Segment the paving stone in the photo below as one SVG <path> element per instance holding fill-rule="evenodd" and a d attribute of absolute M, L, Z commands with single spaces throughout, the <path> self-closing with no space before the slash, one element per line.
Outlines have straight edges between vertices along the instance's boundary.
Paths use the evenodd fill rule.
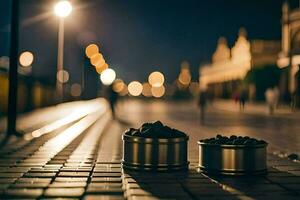
<path fill-rule="evenodd" d="M 123 193 L 123 192 L 122 188 L 114 187 L 110 187 L 104 186 L 106 187 L 88 187 L 86 192 L 89 193 L 105 194 L 107 194 L 122 195 Z"/>
<path fill-rule="evenodd" d="M 80 187 L 84 187 L 88 184 L 85 182 L 54 182 L 48 187 L 55 188 L 73 188 Z"/>
<path fill-rule="evenodd" d="M 22 198 L 26 197 L 26 198 L 28 197 L 37 198 L 41 196 L 43 192 L 43 190 L 41 189 L 8 189 L 3 193 L 7 196 L 22 197 Z"/>
<path fill-rule="evenodd" d="M 11 184 L 5 183 L 6 184 L 1 183 L 0 186 L 0 190 L 2 190 L 7 189 L 10 185 Z"/>
<path fill-rule="evenodd" d="M 268 181 L 269 180 L 272 182 L 281 184 L 286 183 L 300 183 L 300 177 L 294 176 L 292 177 L 268 177 Z"/>
<path fill-rule="evenodd" d="M 91 174 L 88 172 L 59 172 L 58 176 L 61 177 L 87 177 Z"/>
<path fill-rule="evenodd" d="M 116 177 L 92 177 L 91 182 L 113 182 L 120 183 L 122 182 L 122 178 Z"/>
<path fill-rule="evenodd" d="M 82 188 L 49 188 L 45 191 L 44 195 L 48 197 L 79 197 L 83 195 L 84 191 L 84 189 Z"/>
<path fill-rule="evenodd" d="M 102 194 L 98 195 L 92 194 L 94 195 L 88 195 L 84 196 L 83 200 L 125 200 L 125 198 L 121 195 L 104 195 Z"/>
<path fill-rule="evenodd" d="M 24 173 L 28 172 L 30 168 L 26 167 L 13 167 L 9 168 L 2 168 L 1 167 L 0 172 L 5 172 L 5 173 L 9 172 L 18 173 Z"/>
<path fill-rule="evenodd" d="M 76 178 L 72 177 L 56 177 L 55 180 L 55 182 L 85 182 L 89 179 L 86 177 L 74 177 Z"/>
<path fill-rule="evenodd" d="M 96 177 L 121 177 L 122 174 L 118 172 L 113 172 L 109 173 L 93 173 L 93 175 L 91 176 Z"/>
<path fill-rule="evenodd" d="M 122 187 L 122 183 L 110 183 L 112 182 L 99 183 L 99 182 L 97 183 L 93 182 L 95 183 L 91 183 L 87 186 L 90 187 L 116 187 L 120 188 Z"/>
<path fill-rule="evenodd" d="M 50 178 L 27 178 L 23 177 L 19 179 L 15 182 L 20 183 L 24 182 L 39 183 L 50 183 L 52 179 Z"/>
<path fill-rule="evenodd" d="M 30 177 L 35 178 L 33 177 L 42 178 L 46 178 L 55 177 L 56 175 L 56 173 L 51 173 L 47 172 L 43 173 L 36 173 L 31 172 L 27 173 L 23 176 L 26 177 Z"/>
<path fill-rule="evenodd" d="M 11 183 L 16 182 L 14 181 L 18 179 L 15 178 L 0 178 L 0 184 Z"/>
<path fill-rule="evenodd" d="M 0 174 L 0 178 L 18 178 L 23 176 L 23 173 L 7 173 L 3 172 L 1 173 Z"/>
<path fill-rule="evenodd" d="M 17 182 L 19 183 L 16 183 L 10 186 L 13 188 L 44 188 L 48 187 L 49 183 L 45 182 L 36 182 L 30 183 L 32 182 L 25 182 L 27 183 L 23 182 L 24 183 Z"/>

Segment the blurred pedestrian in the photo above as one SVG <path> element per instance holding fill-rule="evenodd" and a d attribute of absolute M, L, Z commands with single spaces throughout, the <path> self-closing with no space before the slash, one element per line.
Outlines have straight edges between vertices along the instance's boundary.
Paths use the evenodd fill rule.
<path fill-rule="evenodd" d="M 110 85 L 109 85 L 107 89 L 107 93 L 106 95 L 107 99 L 109 102 L 113 117 L 114 119 L 115 117 L 115 107 L 117 103 L 118 99 L 118 97 L 119 97 L 117 92 L 115 91 L 114 90 L 114 85 L 116 83 L 114 83 Z"/>
<path fill-rule="evenodd" d="M 239 93 L 237 92 L 236 91 L 233 95 L 234 102 L 237 104 L 239 101 Z"/>
<path fill-rule="evenodd" d="M 243 89 L 241 92 L 239 97 L 240 109 L 242 112 L 244 110 L 247 96 L 246 90 Z"/>
<path fill-rule="evenodd" d="M 206 92 L 204 91 L 200 91 L 198 101 L 198 105 L 200 109 L 200 123 L 203 124 L 204 124 L 205 116 L 205 112 L 207 100 Z"/>
<path fill-rule="evenodd" d="M 275 101 L 275 107 L 273 108 L 277 109 L 280 97 L 280 92 L 278 87 L 276 85 L 273 89 Z"/>
<path fill-rule="evenodd" d="M 265 93 L 265 97 L 268 107 L 268 111 L 271 116 L 274 112 L 275 107 L 276 103 L 276 98 L 275 94 L 276 95 L 273 89 L 274 88 L 268 88 Z"/>

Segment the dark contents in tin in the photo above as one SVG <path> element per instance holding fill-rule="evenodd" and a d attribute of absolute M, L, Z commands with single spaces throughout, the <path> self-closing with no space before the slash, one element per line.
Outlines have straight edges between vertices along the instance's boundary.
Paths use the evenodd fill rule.
<path fill-rule="evenodd" d="M 263 140 L 258 140 L 254 138 L 251 138 L 247 136 L 241 136 L 231 135 L 230 137 L 219 135 L 218 135 L 215 137 L 201 140 L 199 141 L 207 144 L 211 144 L 228 145 L 247 145 L 251 146 L 252 145 L 267 144 L 267 142 Z"/>
<path fill-rule="evenodd" d="M 139 137 L 150 138 L 173 138 L 186 137 L 186 134 L 176 129 L 173 129 L 167 126 L 163 125 L 160 121 L 157 121 L 153 123 L 145 123 L 138 129 L 131 128 L 127 131 L 124 133 L 127 135 L 135 136 Z"/>

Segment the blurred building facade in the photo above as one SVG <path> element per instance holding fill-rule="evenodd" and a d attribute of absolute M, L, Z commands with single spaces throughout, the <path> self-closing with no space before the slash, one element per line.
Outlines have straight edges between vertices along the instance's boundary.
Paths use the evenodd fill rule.
<path fill-rule="evenodd" d="M 237 39 L 232 48 L 229 48 L 226 39 L 223 37 L 219 38 L 216 50 L 212 56 L 212 62 L 205 66 L 200 66 L 199 71 L 199 79 L 200 87 L 207 90 L 214 96 L 220 98 L 228 98 L 233 96 L 233 94 L 241 90 L 246 89 L 249 91 L 249 96 L 251 99 L 255 99 L 255 85 L 251 85 L 244 89 L 242 82 L 249 71 L 253 68 L 261 68 L 270 65 L 276 65 L 278 54 L 281 48 L 280 41 L 264 40 L 255 40 L 249 41 L 247 38 L 247 31 L 242 27 L 239 31 Z"/>
<path fill-rule="evenodd" d="M 277 61 L 278 67 L 282 69 L 283 71 L 280 84 L 281 90 L 286 94 L 299 96 L 300 92 L 298 85 L 300 84 L 299 77 L 300 53 L 300 6 L 297 8 L 291 9 L 287 1 L 282 5 L 282 18 L 281 23 L 282 21 L 282 48 L 278 56 L 278 60 Z"/>

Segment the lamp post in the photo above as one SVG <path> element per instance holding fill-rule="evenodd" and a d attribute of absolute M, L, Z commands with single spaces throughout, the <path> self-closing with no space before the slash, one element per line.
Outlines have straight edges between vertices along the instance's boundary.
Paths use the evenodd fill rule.
<path fill-rule="evenodd" d="M 54 11 L 55 15 L 59 17 L 58 37 L 58 46 L 57 67 L 56 86 L 56 91 L 59 103 L 63 100 L 63 81 L 64 79 L 62 71 L 63 70 L 64 44 L 64 18 L 68 16 L 69 16 L 72 11 L 72 6 L 70 2 L 66 0 L 65 0 L 57 2 L 54 7 Z M 58 77 L 61 75 L 63 77 Z"/>

